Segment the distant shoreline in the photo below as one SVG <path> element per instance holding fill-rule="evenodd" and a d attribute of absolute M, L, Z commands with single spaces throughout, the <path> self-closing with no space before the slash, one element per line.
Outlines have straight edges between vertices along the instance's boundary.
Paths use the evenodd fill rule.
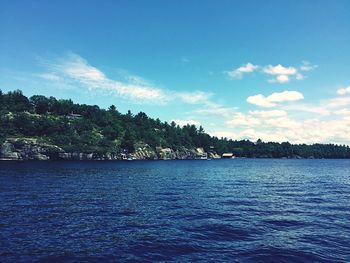
<path fill-rule="evenodd" d="M 20 90 L 10 91 L 4 94 L 0 91 L 0 159 L 29 160 L 51 160 L 55 159 L 78 160 L 165 159 L 214 159 L 222 157 L 271 158 L 281 158 L 304 159 L 310 158 L 321 159 L 350 159 L 350 147 L 346 145 L 326 144 L 292 144 L 288 142 L 265 142 L 259 139 L 254 142 L 249 140 L 235 140 L 223 137 L 219 138 L 206 133 L 203 127 L 190 124 L 180 126 L 174 120 L 170 123 L 149 117 L 145 112 L 134 114 L 130 111 L 124 114 L 119 112 L 116 106 L 112 105 L 107 109 L 103 109 L 96 105 L 78 104 L 69 99 L 59 99 L 37 95 L 27 98 Z"/>

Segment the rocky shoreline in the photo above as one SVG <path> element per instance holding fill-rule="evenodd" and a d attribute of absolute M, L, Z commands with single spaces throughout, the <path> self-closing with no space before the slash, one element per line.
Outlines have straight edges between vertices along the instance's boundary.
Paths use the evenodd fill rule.
<path fill-rule="evenodd" d="M 28 138 L 7 138 L 0 146 L 0 160 L 39 160 L 43 161 L 52 160 L 173 160 L 177 159 L 181 160 L 192 159 L 204 159 L 206 158 L 217 159 L 221 157 L 215 151 L 206 153 L 202 148 L 193 148 L 189 149 L 185 147 L 181 147 L 180 149 L 163 148 L 159 147 L 153 149 L 147 145 L 137 148 L 134 152 L 129 154 L 125 153 L 112 153 L 108 152 L 104 153 L 99 153 L 67 152 L 58 146 L 41 142 L 36 139 Z"/>

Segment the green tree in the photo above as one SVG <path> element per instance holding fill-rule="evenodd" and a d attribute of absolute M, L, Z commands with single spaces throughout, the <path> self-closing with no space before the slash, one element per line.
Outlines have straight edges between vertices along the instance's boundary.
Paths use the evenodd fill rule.
<path fill-rule="evenodd" d="M 30 111 L 31 107 L 30 103 L 27 97 L 23 95 L 22 91 L 18 90 L 16 90 L 12 92 L 11 91 L 7 93 L 8 94 L 2 96 L 4 105 L 6 109 L 12 112 L 19 112 Z"/>
<path fill-rule="evenodd" d="M 50 107 L 50 99 L 47 98 L 47 97 L 39 95 L 35 95 L 30 98 L 30 102 L 35 112 L 35 113 L 39 114 L 43 114 L 47 113 Z"/>

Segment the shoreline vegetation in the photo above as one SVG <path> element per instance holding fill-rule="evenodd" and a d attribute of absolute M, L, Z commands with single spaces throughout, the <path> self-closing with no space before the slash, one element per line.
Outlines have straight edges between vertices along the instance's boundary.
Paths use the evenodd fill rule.
<path fill-rule="evenodd" d="M 169 123 L 148 117 L 146 113 L 140 112 L 135 115 L 129 111 L 125 114 L 120 113 L 115 106 L 111 105 L 108 109 L 102 109 L 95 105 L 76 104 L 71 100 L 59 99 L 37 95 L 28 98 L 19 90 L 3 93 L 0 89 L 0 160 L 134 160 L 213 159 L 239 157 L 248 158 L 342 158 L 350 158 L 350 147 L 345 145 L 323 144 L 315 144 L 311 145 L 269 142 L 242 140 L 235 140 L 214 137 L 206 134 L 202 126 L 188 125 L 181 127 L 174 122 Z"/>

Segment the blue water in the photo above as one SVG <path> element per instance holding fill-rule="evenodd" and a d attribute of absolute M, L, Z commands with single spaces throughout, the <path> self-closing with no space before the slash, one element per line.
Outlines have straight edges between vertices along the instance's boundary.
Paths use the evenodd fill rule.
<path fill-rule="evenodd" d="M 96 262 L 100 261 L 143 262 L 163 261 L 192 262 L 350 262 L 350 160 L 280 160 L 258 159 L 237 159 L 229 160 L 102 162 L 0 162 L 0 262 Z"/>

